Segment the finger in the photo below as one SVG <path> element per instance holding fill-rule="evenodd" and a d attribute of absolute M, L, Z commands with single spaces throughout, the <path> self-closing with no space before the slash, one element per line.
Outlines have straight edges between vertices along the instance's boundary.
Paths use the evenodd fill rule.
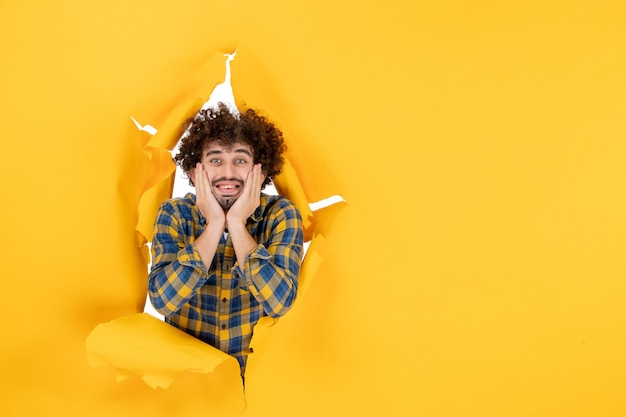
<path fill-rule="evenodd" d="M 203 171 L 205 184 L 207 192 L 206 191 L 207 197 L 212 201 L 217 203 L 217 199 L 214 193 L 214 191 L 212 185 L 213 179 L 210 175 L 208 171 L 205 170 Z"/>
<path fill-rule="evenodd" d="M 266 173 L 264 172 L 263 167 L 260 163 L 259 165 L 259 171 L 260 179 L 259 181 L 261 185 L 261 187 L 267 177 Z"/>
<path fill-rule="evenodd" d="M 198 169 L 198 173 L 199 183 L 197 187 L 197 194 L 201 199 L 215 200 L 214 196 L 211 189 L 211 180 L 208 173 L 204 168 L 202 164 L 197 164 L 199 165 Z"/>
<path fill-rule="evenodd" d="M 202 178 L 204 190 L 207 194 L 212 194 L 212 180 L 207 171 L 202 166 Z"/>
<path fill-rule="evenodd" d="M 261 164 L 256 164 L 254 168 L 254 174 L 253 183 L 254 187 L 253 191 L 255 196 L 257 196 L 260 194 L 261 188 L 264 178 L 263 179 Z"/>
<path fill-rule="evenodd" d="M 200 197 L 203 193 L 204 185 L 204 179 L 203 168 L 202 164 L 198 163 L 196 165 L 194 182 L 196 187 L 196 193 L 200 195 Z"/>
<path fill-rule="evenodd" d="M 256 191 L 257 193 L 259 175 L 258 174 L 259 170 L 258 169 L 258 164 L 255 164 L 253 168 L 248 174 L 246 182 L 246 194 L 251 198 L 255 197 Z"/>

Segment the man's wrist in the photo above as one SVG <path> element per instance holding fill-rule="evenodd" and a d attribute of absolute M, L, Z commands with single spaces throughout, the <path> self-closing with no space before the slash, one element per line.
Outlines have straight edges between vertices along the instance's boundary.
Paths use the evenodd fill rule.
<path fill-rule="evenodd" d="M 203 234 L 214 235 L 221 235 L 225 229 L 226 227 L 225 221 L 207 221 L 205 230 L 204 230 Z"/>
<path fill-rule="evenodd" d="M 247 234 L 246 222 L 238 221 L 231 221 L 227 222 L 227 228 L 230 234 L 236 233 L 245 231 Z"/>

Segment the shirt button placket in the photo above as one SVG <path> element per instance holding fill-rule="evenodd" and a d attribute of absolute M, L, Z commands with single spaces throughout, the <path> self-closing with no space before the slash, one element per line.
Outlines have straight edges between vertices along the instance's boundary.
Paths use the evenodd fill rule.
<path fill-rule="evenodd" d="M 220 265 L 221 275 L 221 304 L 219 308 L 220 312 L 220 323 L 219 327 L 220 331 L 220 336 L 221 350 L 228 352 L 230 348 L 230 334 L 228 323 L 230 315 L 230 308 L 229 301 L 232 297 L 231 290 L 231 279 L 232 258 L 234 255 L 234 249 L 229 243 L 228 237 L 225 243 L 224 242 L 222 261 Z"/>

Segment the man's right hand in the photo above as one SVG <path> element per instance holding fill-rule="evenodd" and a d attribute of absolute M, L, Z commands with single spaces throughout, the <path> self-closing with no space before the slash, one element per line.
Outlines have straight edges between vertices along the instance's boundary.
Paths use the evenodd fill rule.
<path fill-rule="evenodd" d="M 193 175 L 193 179 L 196 190 L 196 203 L 202 214 L 206 219 L 207 227 L 218 228 L 222 231 L 224 230 L 226 221 L 225 212 L 218 202 L 213 193 L 211 187 L 211 179 L 201 163 L 197 163 Z"/>
<path fill-rule="evenodd" d="M 201 213 L 206 219 L 207 224 L 205 229 L 195 241 L 194 243 L 205 266 L 208 270 L 212 262 L 221 237 L 224 231 L 225 225 L 225 213 L 215 197 L 211 189 L 211 179 L 203 168 L 202 164 L 198 163 L 192 175 L 196 191 L 196 203 Z"/>

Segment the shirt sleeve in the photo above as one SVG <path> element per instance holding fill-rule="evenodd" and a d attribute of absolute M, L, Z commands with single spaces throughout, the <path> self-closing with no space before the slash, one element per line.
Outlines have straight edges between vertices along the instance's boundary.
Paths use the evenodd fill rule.
<path fill-rule="evenodd" d="M 181 220 L 181 215 L 177 207 L 168 201 L 161 206 L 156 216 L 151 250 L 153 255 L 151 271 L 148 278 L 148 290 L 151 302 L 157 311 L 167 317 L 175 313 L 193 297 L 201 286 L 209 279 L 210 275 L 190 237 L 185 232 Z"/>
<path fill-rule="evenodd" d="M 297 293 L 299 275 L 303 252 L 303 239 L 302 218 L 296 207 L 288 200 L 284 199 L 271 211 L 267 224 L 269 231 L 269 239 L 263 243 L 256 246 L 247 257 L 243 266 L 235 264 L 232 272 L 239 278 L 242 289 L 247 289 L 251 294 L 263 307 L 264 312 L 271 317 L 279 317 L 283 315 L 291 308 Z"/>

